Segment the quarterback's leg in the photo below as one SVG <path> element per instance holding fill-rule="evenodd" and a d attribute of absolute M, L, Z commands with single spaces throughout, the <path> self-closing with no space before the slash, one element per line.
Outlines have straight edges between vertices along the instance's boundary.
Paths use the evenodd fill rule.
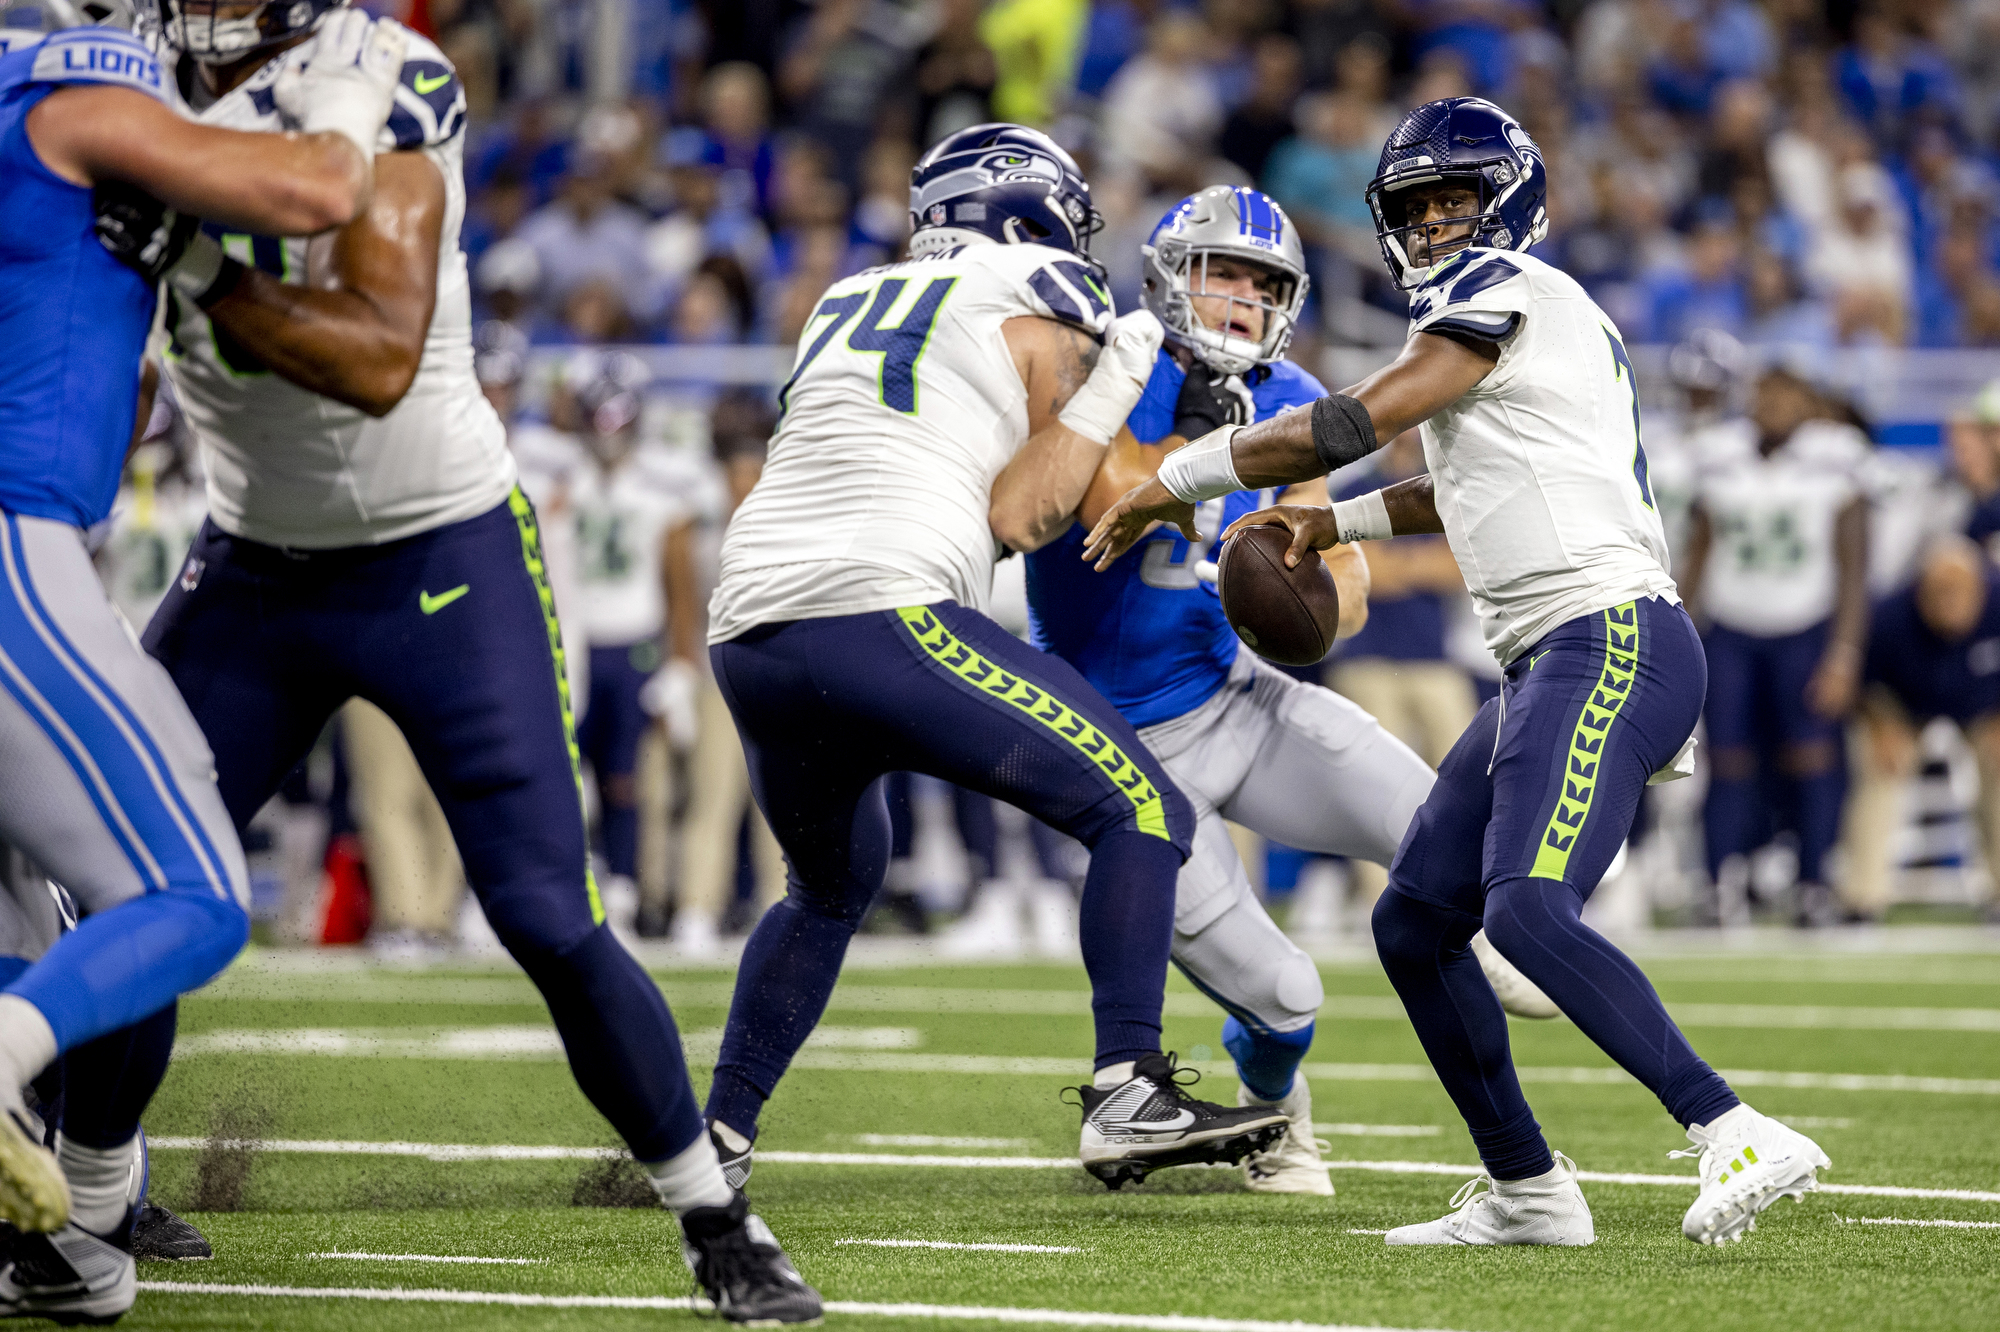
<path fill-rule="evenodd" d="M 1659 1098 L 1701 1150 L 1704 1187 L 1683 1228 L 1691 1239 L 1716 1243 L 1754 1228 L 1756 1214 L 1780 1196 L 1808 1191 L 1827 1158 L 1811 1141 L 1741 1105 L 1726 1083 L 1695 1054 L 1638 966 L 1579 919 L 1582 907 L 1629 832 L 1647 778 L 1668 764 L 1694 726 L 1702 701 L 1703 655 L 1691 623 L 1679 606 L 1647 598 L 1568 623 L 1536 644 L 1532 671 L 1510 670 L 1513 710 L 1494 762 L 1494 813 L 1487 835 L 1484 922 L 1488 939 L 1608 1054 Z"/>
<path fill-rule="evenodd" d="M 248 935 L 247 882 L 241 851 L 213 782 L 209 751 L 165 674 L 143 656 L 111 609 L 75 527 L 0 512 L 0 837 L 71 887 L 85 918 L 8 983 L 0 1008 L 0 1215 L 24 1231 L 13 1267 L 0 1277 L 0 1312 L 109 1321 L 131 1306 L 134 1290 L 130 1244 L 139 1117 L 165 1070 L 177 995 L 205 983 L 234 957 Z M 70 1066 L 55 1157 L 24 1129 L 21 1088 L 61 1054 Z"/>

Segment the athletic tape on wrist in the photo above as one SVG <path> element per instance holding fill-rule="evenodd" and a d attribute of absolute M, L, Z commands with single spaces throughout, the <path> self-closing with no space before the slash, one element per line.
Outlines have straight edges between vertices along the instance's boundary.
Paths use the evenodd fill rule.
<path fill-rule="evenodd" d="M 1244 489 L 1233 464 L 1233 437 L 1242 427 L 1228 424 L 1168 454 L 1158 474 L 1162 485 L 1180 501 L 1194 503 L 1230 494 Z"/>
<path fill-rule="evenodd" d="M 1315 453 L 1327 472 L 1331 473 L 1374 452 L 1378 444 L 1372 419 L 1367 410 L 1358 400 L 1346 395 L 1334 394 L 1313 402 L 1311 421 Z"/>
<path fill-rule="evenodd" d="M 357 106 L 351 101 L 335 97 L 327 97 L 307 113 L 300 126 L 302 132 L 307 134 L 324 132 L 337 133 L 349 139 L 357 148 L 364 164 L 372 166 L 377 144 L 388 110 L 393 108 L 392 100 L 383 108 L 384 114 L 377 116 L 374 107 Z"/>
<path fill-rule="evenodd" d="M 200 308 L 207 309 L 233 289 L 242 278 L 244 265 L 227 257 L 216 240 L 205 232 L 197 232 L 167 275 L 167 282 L 175 291 L 195 302 Z"/>
<path fill-rule="evenodd" d="M 1137 381 L 1118 365 L 1116 358 L 1106 355 L 1058 416 L 1059 422 L 1075 433 L 1099 444 L 1108 444 L 1124 423 L 1144 389 L 1144 381 Z"/>
<path fill-rule="evenodd" d="M 1340 541 L 1344 543 L 1388 539 L 1393 533 L 1382 490 L 1375 490 L 1352 499 L 1335 502 L 1331 510 Z"/>

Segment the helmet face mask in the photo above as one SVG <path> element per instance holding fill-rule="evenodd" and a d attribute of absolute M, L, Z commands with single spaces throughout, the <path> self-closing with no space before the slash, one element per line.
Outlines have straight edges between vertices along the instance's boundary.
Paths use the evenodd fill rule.
<path fill-rule="evenodd" d="M 1389 136 L 1367 195 L 1385 262 L 1400 288 L 1416 288 L 1436 265 L 1471 247 L 1525 250 L 1547 235 L 1547 174 L 1539 147 L 1516 120 L 1491 102 L 1467 97 L 1428 102 L 1412 111 Z M 1417 262 L 1411 241 L 1441 223 L 1409 222 L 1407 190 L 1444 183 L 1461 185 L 1477 194 L 1477 212 L 1442 222 L 1450 234 L 1424 241 L 1424 262 Z M 1449 252 L 1440 256 L 1431 251 L 1449 246 Z"/>
<path fill-rule="evenodd" d="M 1271 198 L 1253 190 L 1215 185 L 1188 197 L 1167 213 L 1142 249 L 1145 266 L 1142 299 L 1167 330 L 1169 337 L 1207 365 L 1224 374 L 1243 374 L 1257 365 L 1282 359 L 1294 332 L 1310 286 L 1301 243 L 1283 210 Z M 1231 289 L 1254 273 L 1254 296 Z"/>
<path fill-rule="evenodd" d="M 1089 187 L 1071 156 L 1046 134 L 1022 126 L 999 123 L 975 126 L 946 137 L 925 153 L 911 173 L 911 254 L 921 256 L 968 243 L 1037 244 L 1068 251 L 1086 262 L 1102 281 L 1102 268 L 1090 255 L 1090 238 L 1103 227 L 1103 218 L 1091 204 Z"/>
<path fill-rule="evenodd" d="M 231 0 L 160 0 L 161 21 L 169 44 L 203 64 L 227 64 L 271 46 L 310 33 L 324 15 L 347 0 L 261 0 L 257 4 Z"/>

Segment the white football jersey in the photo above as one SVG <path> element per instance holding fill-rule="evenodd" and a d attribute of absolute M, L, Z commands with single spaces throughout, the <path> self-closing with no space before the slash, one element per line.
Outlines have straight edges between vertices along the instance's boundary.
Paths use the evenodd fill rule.
<path fill-rule="evenodd" d="M 1113 316 L 1110 300 L 1076 256 L 1046 246 L 982 244 L 870 270 L 830 286 L 801 337 L 794 370 L 780 397 L 784 416 L 760 480 L 732 518 L 722 548 L 720 582 L 711 603 L 710 642 L 726 641 L 761 623 L 838 616 L 951 600 L 981 611 L 988 605 L 996 547 L 988 521 L 991 485 L 1028 437 L 1027 394 L 1000 330 L 1005 320 L 1026 316 L 1059 319 L 1103 334 Z"/>
<path fill-rule="evenodd" d="M 663 445 L 649 442 L 608 472 L 594 457 L 574 471 L 570 499 L 575 511 L 581 582 L 581 628 L 590 646 L 629 644 L 660 635 L 666 612 L 663 584 L 663 539 L 674 529 L 700 516 L 709 499 L 698 492 L 702 478 Z"/>
<path fill-rule="evenodd" d="M 1678 603 L 1668 551 L 1639 440 L 1638 398 L 1629 359 L 1613 322 L 1569 275 L 1528 254 L 1482 248 L 1465 250 L 1437 267 L 1411 297 L 1412 334 L 1454 328 L 1500 339 L 1500 360 L 1480 383 L 1420 427 L 1437 509 L 1478 613 L 1486 645 L 1503 664 L 1568 620 L 1639 598 L 1656 596 Z"/>
<path fill-rule="evenodd" d="M 1852 427 L 1825 422 L 1807 422 L 1768 457 L 1759 453 L 1757 428 L 1745 418 L 1715 425 L 1699 437 L 1699 503 L 1710 519 L 1712 539 L 1701 592 L 1704 610 L 1717 624 L 1744 633 L 1773 638 L 1800 632 L 1831 617 L 1839 590 L 1834 528 L 1839 512 L 1862 492 L 1860 474 L 1869 453 L 1867 442 Z"/>
<path fill-rule="evenodd" d="M 453 68 L 435 44 L 411 32 L 400 87 L 377 151 L 421 151 L 438 167 L 446 188 L 436 304 L 418 374 L 406 397 L 380 420 L 293 384 L 266 370 L 253 349 L 218 331 L 193 303 L 165 296 L 166 361 L 186 414 L 203 443 L 212 516 L 223 531 L 269 544 L 310 550 L 388 542 L 476 516 L 503 502 L 517 477 L 501 423 L 479 390 L 472 363 L 469 280 L 459 236 L 465 205 L 462 165 L 466 98 Z M 277 132 L 287 128 L 271 89 L 286 63 L 311 56 L 317 36 L 269 62 L 244 83 L 194 116 L 203 123 L 244 130 Z M 307 240 L 222 233 L 226 253 L 288 283 L 305 282 Z"/>

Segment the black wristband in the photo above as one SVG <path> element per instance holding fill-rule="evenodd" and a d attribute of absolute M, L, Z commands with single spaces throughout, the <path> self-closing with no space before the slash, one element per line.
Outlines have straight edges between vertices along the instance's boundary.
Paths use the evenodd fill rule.
<path fill-rule="evenodd" d="M 1311 421 L 1315 454 L 1329 474 L 1372 453 L 1379 447 L 1372 419 L 1367 410 L 1357 399 L 1341 394 L 1334 394 L 1314 401 Z"/>
<path fill-rule="evenodd" d="M 247 271 L 245 264 L 232 258 L 224 257 L 216 278 L 194 301 L 202 311 L 208 311 L 217 303 L 232 292 L 242 281 Z"/>

